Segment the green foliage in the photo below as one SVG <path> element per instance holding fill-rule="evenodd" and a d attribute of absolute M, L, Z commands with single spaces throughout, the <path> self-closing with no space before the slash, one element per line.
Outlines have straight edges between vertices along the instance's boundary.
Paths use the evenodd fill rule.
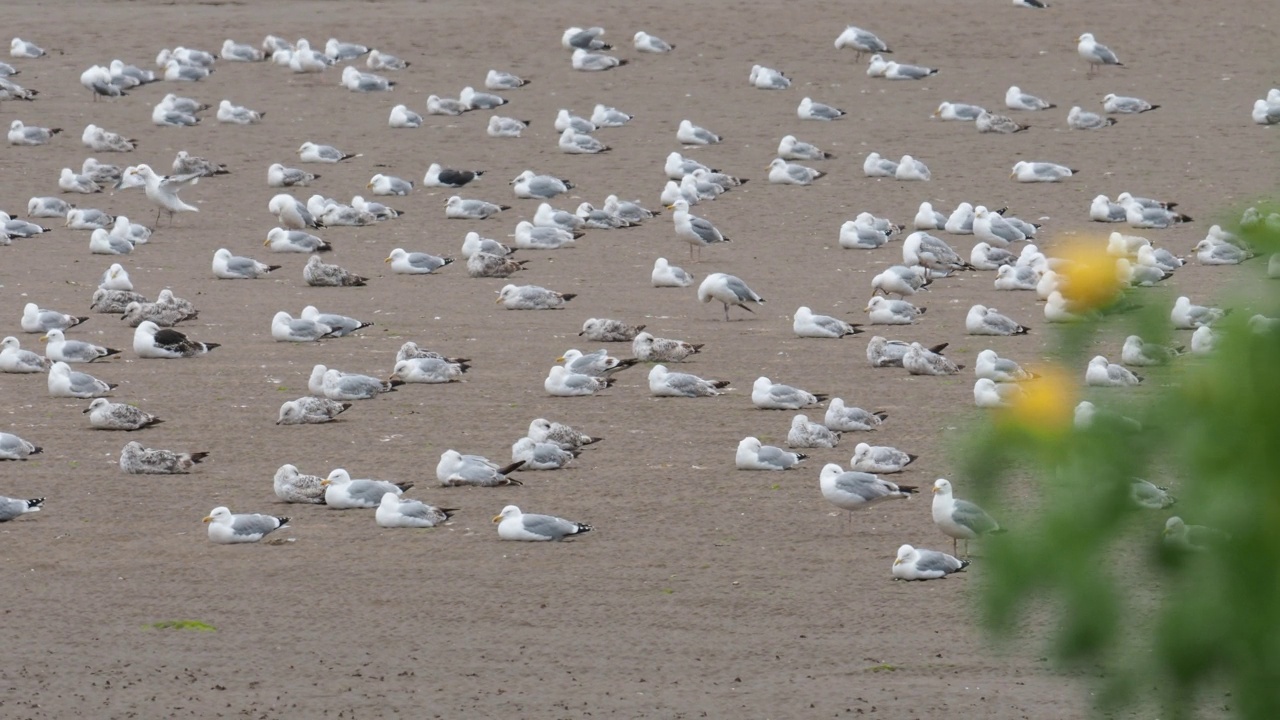
<path fill-rule="evenodd" d="M 1237 310 L 1214 327 L 1220 339 L 1212 355 L 1176 358 L 1170 368 L 1150 368 L 1146 388 L 1100 389 L 1087 395 L 1102 412 L 1091 427 L 1054 432 L 997 421 L 979 428 L 963 450 L 963 470 L 983 504 L 1008 494 L 1011 474 L 1022 484 L 1030 474 L 1034 508 L 1005 511 L 1000 519 L 1011 531 L 987 542 L 982 602 L 984 624 L 1000 638 L 1016 634 L 1024 608 L 1034 599 L 1048 599 L 1056 619 L 1050 653 L 1066 667 L 1102 669 L 1104 680 L 1096 695 L 1100 712 L 1140 701 L 1159 703 L 1163 717 L 1186 718 L 1197 715 L 1196 697 L 1202 689 L 1229 690 L 1236 717 L 1261 720 L 1280 718 L 1280 526 L 1280 330 L 1256 332 L 1249 327 L 1250 315 L 1280 316 L 1280 280 L 1265 280 L 1269 254 L 1280 251 L 1280 228 L 1260 224 L 1238 231 L 1260 256 L 1240 267 L 1215 269 L 1230 286 L 1230 297 L 1192 297 L 1197 302 L 1215 301 Z M 1168 313 L 1174 298 L 1162 290 L 1133 289 L 1116 304 L 1131 309 L 1062 328 L 1057 360 L 1078 379 L 1100 334 L 1112 346 L 1117 330 L 1159 343 L 1171 337 Z M 1163 541 L 1164 522 L 1173 515 L 1227 532 L 1229 539 L 1200 552 L 1178 551 Z M 1166 510 L 1143 509 L 1131 500 L 1129 483 L 1137 476 L 1173 488 L 1179 504 Z M 1190 345 L 1189 335 L 1179 334 L 1175 343 Z"/>

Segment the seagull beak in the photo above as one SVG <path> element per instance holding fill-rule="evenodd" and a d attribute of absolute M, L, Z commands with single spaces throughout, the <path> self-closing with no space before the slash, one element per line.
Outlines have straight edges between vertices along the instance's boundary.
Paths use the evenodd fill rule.
<path fill-rule="evenodd" d="M 323 479 L 320 483 L 322 487 L 326 487 L 330 485 L 331 484 L 330 480 L 326 478 L 327 479 Z"/>
<path fill-rule="evenodd" d="M 270 242 L 270 238 L 266 238 L 268 239 L 264 240 L 263 246 L 269 246 Z"/>
<path fill-rule="evenodd" d="M 373 188 L 373 184 L 374 183 L 370 182 L 366 185 L 367 189 L 371 189 Z"/>
<path fill-rule="evenodd" d="M 499 297 L 495 299 L 495 304 L 500 304 L 502 301 L 502 299 L 503 298 Z"/>
<path fill-rule="evenodd" d="M 670 205 L 665 205 L 664 207 L 669 210 L 674 210 L 674 204 L 668 204 Z"/>
<path fill-rule="evenodd" d="M 872 309 L 870 305 L 869 305 L 864 308 L 864 312 L 869 313 L 871 310 Z"/>
<path fill-rule="evenodd" d="M 210 516 L 207 516 L 203 518 L 202 522 L 204 523 L 208 523 L 212 521 L 214 517 Z"/>
<path fill-rule="evenodd" d="M 902 559 L 898 558 L 896 558 L 894 562 L 894 566 L 896 566 L 902 563 Z"/>
<path fill-rule="evenodd" d="M 503 519 L 501 515 L 497 515 L 492 518 L 492 522 L 494 523 L 498 523 L 502 521 L 502 519 Z"/>
<path fill-rule="evenodd" d="M 560 363 L 565 361 L 565 357 L 563 356 L 559 356 L 555 361 L 555 362 Z"/>
<path fill-rule="evenodd" d="M 39 338 L 39 342 L 43 343 L 47 343 L 48 341 L 48 337 L 47 335 Z"/>
<path fill-rule="evenodd" d="M 388 263 L 392 262 L 392 258 L 390 257 L 389 257 L 384 260 L 384 263 Z"/>
<path fill-rule="evenodd" d="M 1012 179 L 1015 176 L 1016 172 L 1012 171 L 1008 177 Z"/>
<path fill-rule="evenodd" d="M 936 494 L 938 491 L 939 490 L 935 487 L 931 489 L 932 494 Z"/>
<path fill-rule="evenodd" d="M 87 408 L 82 411 L 82 414 L 86 414 L 91 412 L 92 410 L 92 408 Z"/>

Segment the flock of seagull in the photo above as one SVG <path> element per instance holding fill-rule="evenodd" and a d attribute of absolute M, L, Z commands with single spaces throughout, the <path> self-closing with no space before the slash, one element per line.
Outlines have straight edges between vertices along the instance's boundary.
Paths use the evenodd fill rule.
<path fill-rule="evenodd" d="M 923 201 L 901 243 L 902 262 L 874 276 L 863 325 L 797 308 L 792 317 L 796 337 L 837 339 L 863 333 L 873 325 L 911 326 L 926 314 L 915 302 L 936 280 L 962 273 L 992 273 L 994 291 L 1034 291 L 1043 302 L 1045 323 L 1075 322 L 1089 314 L 1069 293 L 1070 259 L 1048 256 L 1034 244 L 1041 225 L 965 201 L 948 214 Z M 372 71 L 399 72 L 410 64 L 383 51 L 330 38 L 323 51 L 268 35 L 259 48 L 227 40 L 218 54 L 180 47 L 159 52 L 159 73 L 115 61 L 86 69 L 80 81 L 96 100 L 118 98 L 149 82 L 195 83 L 211 75 L 219 62 L 270 62 L 296 73 L 323 73 L 363 58 L 369 73 L 350 63 L 341 68 L 341 85 L 356 93 L 390 92 L 398 81 Z M 649 221 L 663 211 L 609 195 L 599 209 L 584 201 L 571 213 L 549 203 L 575 186 L 568 180 L 527 169 L 509 182 L 515 198 L 540 202 L 533 220 L 517 224 L 511 245 L 469 231 L 459 251 L 469 276 L 507 278 L 526 270 L 516 252 L 571 247 L 587 230 L 626 228 Z M 550 396 L 590 396 L 610 387 L 618 371 L 649 362 L 649 391 L 656 397 L 696 398 L 724 395 L 730 382 L 670 369 L 698 354 L 702 346 L 645 332 L 643 326 L 609 318 L 591 318 L 578 333 L 590 342 L 630 343 L 631 358 L 569 349 L 550 368 L 543 387 Z M 88 318 L 27 303 L 20 327 L 46 344 L 43 355 L 24 349 L 13 335 L 0 344 L 0 372 L 46 374 L 50 396 L 87 399 L 91 428 L 134 432 L 164 421 L 137 407 L 105 398 L 117 386 L 75 369 L 125 352 L 66 336 Z M 754 407 L 794 412 L 785 450 L 746 436 L 738 445 L 734 462 L 740 470 L 788 471 L 809 458 L 800 449 L 837 447 L 843 433 L 875 431 L 888 415 L 760 376 L 750 390 Z M 365 226 L 395 219 L 399 211 L 357 195 L 348 204 L 316 194 L 304 201 L 283 191 L 270 199 L 267 210 L 280 221 L 263 243 L 271 252 L 307 254 L 302 277 L 311 286 L 362 286 L 369 279 L 321 259 L 330 246 L 318 233 L 335 226 Z M 407 343 L 398 350 L 389 380 L 315 365 L 305 395 L 280 406 L 277 424 L 328 423 L 353 405 L 408 384 L 460 381 L 472 362 Z M 404 497 L 413 484 L 352 477 L 340 467 L 321 479 L 286 463 L 273 478 L 274 493 L 287 502 L 373 510 L 381 527 L 434 527 L 457 511 Z M 131 350 L 138 358 L 175 359 L 207 355 L 220 345 L 191 338 L 173 326 L 198 316 L 195 306 L 166 289 L 153 301 L 135 292 L 124 265 L 113 263 L 90 301 L 96 312 L 121 314 L 135 330 Z M 509 465 L 450 449 L 441 454 L 436 474 L 440 485 L 517 486 L 514 470 L 559 470 L 599 438 L 539 417 L 513 446 Z M 64 194 L 92 196 L 106 189 L 140 188 L 157 210 L 155 224 L 199 210 L 178 195 L 185 188 L 229 172 L 225 166 L 182 151 L 167 176 L 142 163 L 122 169 L 88 157 L 79 171 L 64 167 L 57 182 Z M 690 257 L 732 240 L 692 209 L 747 182 L 671 151 L 660 201 L 670 212 L 673 236 L 689 246 Z M 955 496 L 947 479 L 932 484 L 934 524 L 953 541 L 953 555 L 902 544 L 891 568 L 895 579 L 938 579 L 966 567 L 955 543 L 1005 531 L 983 508 Z M 903 471 L 917 458 L 901 449 L 858 442 L 847 469 L 829 462 L 818 473 L 821 496 L 848 514 L 918 491 L 881 477 Z M 124 257 L 148 242 L 155 228 L 101 210 L 75 207 L 60 197 L 32 197 L 27 208 L 31 218 L 62 218 L 68 228 L 90 232 L 90 253 Z M 1143 237 L 1113 232 L 1106 247 L 1121 285 L 1152 286 L 1167 280 L 1187 260 Z M 1170 201 L 1127 194 L 1095 197 L 1080 218 L 1156 231 L 1192 221 Z M 898 367 L 913 375 L 955 375 L 966 367 L 943 355 L 946 345 L 930 346 L 873 335 L 865 353 L 873 368 Z M 1093 358 L 1082 376 L 1088 386 L 1127 387 L 1143 380 L 1129 368 L 1171 362 L 1184 351 L 1130 336 L 1116 364 L 1102 355 Z M 993 409 L 1015 403 L 1036 375 L 986 348 L 975 359 L 974 403 Z M 276 341 L 307 343 L 350 335 L 373 323 L 308 305 L 298 316 L 279 310 L 269 324 Z M 630 114 L 599 104 L 587 118 L 561 109 L 554 121 L 560 152 L 596 155 L 612 149 L 594 133 L 630 122 Z M 428 116 L 502 109 L 526 81 L 508 72 L 489 70 L 482 91 L 466 86 L 457 98 L 431 95 L 425 103 Z M 849 25 L 833 44 L 868 56 L 868 76 L 911 82 L 937 75 L 938 69 L 885 60 L 894 51 L 875 33 Z M 590 531 L 593 526 L 507 506 L 493 519 L 503 540 L 558 541 Z M 829 173 L 802 163 L 831 160 L 832 153 L 787 134 L 768 167 L 767 182 L 808 187 Z M 288 525 L 289 517 L 234 513 L 220 506 L 204 517 L 212 543 L 253 543 Z M 609 72 L 634 62 L 611 55 L 602 28 L 572 28 L 560 38 L 575 71 Z M 118 463 L 125 474 L 187 473 L 206 456 L 127 443 Z M 713 271 L 697 285 L 697 300 L 722 304 L 724 318 L 767 302 L 740 277 Z M 839 228 L 839 246 L 857 250 L 881 250 L 907 230 L 907 226 L 863 212 Z M 1192 331 L 1191 352 L 1211 352 L 1223 311 L 1180 297 L 1169 315 L 1174 328 Z M 1160 108 L 1140 98 L 1106 94 L 1101 115 L 1072 106 L 1066 121 L 1072 130 L 1103 131 L 1120 115 L 1140 115 Z M 1029 125 L 974 104 L 944 100 L 933 115 L 944 121 L 971 122 L 980 133 L 1018 133 Z M 1255 255 L 1238 236 L 1215 225 L 1193 251 L 1200 264 L 1235 266 Z M 495 299 L 509 310 L 555 310 L 576 296 L 535 285 L 506 284 Z M 965 332 L 977 336 L 1025 336 L 1032 324 L 977 303 L 966 313 Z M 258 279 L 282 268 L 223 248 L 213 254 L 211 272 L 218 279 Z M 872 151 L 863 162 L 864 175 L 928 183 L 932 171 L 909 154 L 894 162 Z M 169 93 L 153 108 L 152 123 L 165 126 L 195 126 L 211 105 Z M 454 264 L 454 258 L 395 248 L 385 260 L 395 274 L 430 274 Z M 445 217 L 472 220 L 498 217 L 509 205 L 454 194 L 445 202 Z M 1009 177 L 1020 182 L 1061 183 L 1077 171 L 1047 160 L 1014 164 Z M 419 185 L 461 191 L 485 172 L 431 164 Z M 1084 32 L 1076 46 L 1091 75 L 1122 64 L 1114 52 Z M 132 152 L 132 138 L 89 124 L 80 138 L 94 152 Z M 278 189 L 304 189 L 320 175 L 277 163 L 267 168 L 267 186 Z M 695 275 L 660 256 L 650 276 L 654 287 L 692 288 Z M 13 120 L 7 139 L 12 145 L 46 145 L 63 132 Z M 335 164 L 361 156 L 308 141 L 297 149 L 300 164 Z M 419 183 L 379 173 L 366 186 L 374 197 L 408 196 Z M 795 110 L 800 121 L 837 122 L 846 112 L 805 96 Z M 1043 113 L 1057 105 L 1011 86 L 1004 104 L 1017 113 Z M 753 87 L 772 91 L 789 89 L 793 80 L 780 71 L 756 64 L 747 78 Z M 222 100 L 214 117 L 223 124 L 258 124 L 266 114 Z M 1174 501 L 1164 488 L 1135 479 L 1133 499 L 1145 507 L 1168 508 Z M 721 135 L 683 119 L 675 136 L 685 146 L 717 145 Z M 0 433 L 0 460 L 24 460 L 42 449 L 10 433 Z M 0 244 L 42 234 L 41 225 L 5 215 Z M 0 499 L 0 523 L 41 509 L 44 499 Z M 519 137 L 529 122 L 494 114 L 485 129 L 492 137 Z M 1252 120 L 1261 124 L 1280 123 L 1280 89 L 1256 103 Z M 18 71 L 0 62 L 0 98 L 30 100 L 37 95 L 8 79 Z M 405 105 L 395 105 L 387 121 L 392 129 L 420 128 L 424 117 Z M 670 54 L 675 46 L 639 31 L 632 40 L 639 53 Z M 44 50 L 15 37 L 11 56 L 37 62 Z M 973 237 L 979 241 L 967 257 L 934 233 Z M 1099 411 L 1086 401 L 1076 408 L 1076 427 L 1088 428 Z M 1171 517 L 1165 534 L 1186 545 L 1190 527 Z M 1280 222 L 1252 211 L 1241 224 Z M 820 423 L 802 413 L 825 405 Z M 1273 256 L 1268 271 L 1280 277 L 1280 256 Z M 1277 322 L 1258 315 L 1253 324 L 1268 329 Z M 1014 0 L 1016 6 L 1043 8 L 1036 0 Z"/>

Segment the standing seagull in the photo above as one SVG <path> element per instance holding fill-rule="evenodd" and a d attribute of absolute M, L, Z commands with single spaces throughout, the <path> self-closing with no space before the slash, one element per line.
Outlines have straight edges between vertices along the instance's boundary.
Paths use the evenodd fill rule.
<path fill-rule="evenodd" d="M 851 521 L 853 510 L 871 506 L 885 500 L 907 498 L 918 489 L 912 486 L 900 486 L 869 473 L 843 470 L 837 463 L 827 463 L 820 472 L 820 488 L 824 498 L 837 507 L 847 511 L 847 521 Z"/>
<path fill-rule="evenodd" d="M 1091 33 L 1084 33 L 1079 36 L 1077 49 L 1079 55 L 1089 63 L 1088 76 L 1092 76 L 1096 67 L 1100 65 L 1112 65 L 1124 67 L 1115 54 L 1109 48 L 1104 45 L 1097 43 Z"/>
<path fill-rule="evenodd" d="M 174 214 L 178 212 L 198 212 L 198 208 L 185 203 L 176 195 L 182 184 L 195 184 L 202 175 L 194 174 L 171 176 L 160 176 L 146 164 L 140 164 L 126 174 L 139 176 L 145 183 L 145 194 L 158 208 L 156 223 L 158 224 L 162 212 L 167 212 L 172 225 Z"/>
<path fill-rule="evenodd" d="M 702 247 L 713 243 L 730 242 L 713 224 L 702 218 L 689 213 L 689 203 L 681 198 L 667 207 L 673 211 L 673 219 L 676 235 L 690 244 L 690 255 L 692 259 L 694 247 L 698 248 L 698 260 L 700 260 L 700 251 Z"/>
<path fill-rule="evenodd" d="M 981 535 L 1003 533 L 1004 529 L 980 507 L 970 502 L 953 498 L 951 484 L 945 479 L 938 479 L 933 486 L 934 499 L 932 506 L 933 520 L 942 532 L 953 538 L 953 553 L 956 552 L 956 540 L 965 539 L 967 556 L 968 541 Z"/>

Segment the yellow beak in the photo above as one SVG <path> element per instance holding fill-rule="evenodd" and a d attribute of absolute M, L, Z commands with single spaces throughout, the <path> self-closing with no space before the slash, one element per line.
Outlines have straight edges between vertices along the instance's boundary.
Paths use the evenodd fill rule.
<path fill-rule="evenodd" d="M 264 241 L 263 245 L 264 247 L 269 245 L 271 241 L 270 242 L 270 238 L 268 238 Z"/>
<path fill-rule="evenodd" d="M 1016 174 L 1016 171 L 1011 171 L 1010 175 L 1008 176 L 1012 179 Z"/>
<path fill-rule="evenodd" d="M 893 564 L 896 566 L 902 563 L 902 559 L 898 558 L 896 558 Z"/>
<path fill-rule="evenodd" d="M 503 301 L 502 297 L 499 297 L 495 299 L 495 304 L 499 304 Z"/>
<path fill-rule="evenodd" d="M 493 523 L 497 523 L 502 522 L 503 518 L 501 515 L 497 515 L 493 517 L 492 521 Z"/>
<path fill-rule="evenodd" d="M 393 261 L 394 260 L 390 257 L 389 257 L 384 260 L 384 263 L 389 263 Z"/>
<path fill-rule="evenodd" d="M 326 487 L 330 485 L 331 484 L 330 480 L 326 479 L 323 479 L 320 483 L 322 487 Z"/>
<path fill-rule="evenodd" d="M 48 341 L 48 336 L 43 336 L 39 338 L 39 342 L 43 343 L 47 343 Z"/>
<path fill-rule="evenodd" d="M 203 518 L 202 522 L 204 523 L 208 523 L 214 520 L 212 516 L 207 516 Z"/>
<path fill-rule="evenodd" d="M 665 205 L 664 207 L 669 210 L 673 210 L 674 208 L 674 202 L 673 204 Z"/>
<path fill-rule="evenodd" d="M 373 187 L 373 182 L 369 182 L 366 187 L 368 188 L 366 189 L 372 189 Z"/>
<path fill-rule="evenodd" d="M 931 489 L 931 492 L 935 494 L 938 492 L 938 488 L 935 487 Z"/>
<path fill-rule="evenodd" d="M 865 312 L 869 313 L 872 309 L 870 305 L 869 305 L 864 308 L 864 312 Z"/>
<path fill-rule="evenodd" d="M 559 356 L 561 357 L 556 358 L 555 362 L 560 363 L 565 361 L 565 357 L 563 356 Z"/>

